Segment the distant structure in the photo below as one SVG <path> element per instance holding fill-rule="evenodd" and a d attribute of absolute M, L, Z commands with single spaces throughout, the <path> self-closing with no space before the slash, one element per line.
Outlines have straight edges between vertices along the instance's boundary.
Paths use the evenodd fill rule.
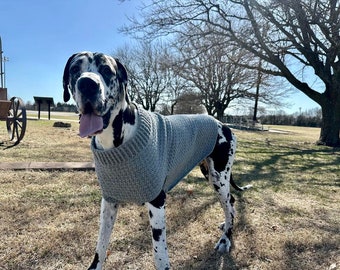
<path fill-rule="evenodd" d="M 0 39 L 0 78 L 1 76 L 0 84 L 0 88 L 6 88 L 6 81 L 5 66 L 5 62 L 9 61 L 8 60 L 8 57 L 3 56 L 2 43 L 1 36 Z"/>
<path fill-rule="evenodd" d="M 1 82 L 0 87 L 0 88 L 4 88 L 5 87 L 4 82 L 4 78 L 5 74 L 3 70 L 3 53 L 2 46 L 1 35 L 0 37 L 0 79 L 1 77 L 0 84 Z"/>

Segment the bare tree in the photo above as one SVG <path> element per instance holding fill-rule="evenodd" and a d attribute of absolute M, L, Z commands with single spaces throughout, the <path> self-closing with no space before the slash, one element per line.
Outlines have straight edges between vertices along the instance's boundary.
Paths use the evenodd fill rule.
<path fill-rule="evenodd" d="M 181 96 L 177 98 L 177 103 L 175 107 L 174 113 L 177 114 L 199 114 L 206 113 L 206 109 L 205 108 L 202 104 L 202 99 L 200 93 L 192 92 L 186 92 L 181 95 Z"/>
<path fill-rule="evenodd" d="M 186 41 L 176 40 L 178 50 L 180 54 L 180 58 L 177 62 L 173 64 L 174 68 L 178 70 L 179 76 L 192 83 L 193 86 L 198 89 L 204 105 L 208 113 L 216 117 L 217 119 L 222 120 L 226 109 L 234 99 L 249 97 L 249 90 L 254 86 L 254 72 L 243 68 L 238 65 L 238 62 L 247 57 L 246 52 L 229 46 L 226 44 L 220 44 L 211 38 L 207 39 L 202 35 L 202 39 L 191 39 Z"/>
<path fill-rule="evenodd" d="M 269 64 L 260 70 L 265 73 L 286 78 L 291 84 L 321 106 L 323 118 L 319 143 L 331 146 L 340 146 L 339 132 L 340 128 L 340 16 L 340 2 L 336 0 L 269 0 L 265 1 L 247 0 L 214 1 L 206 0 L 173 0 L 171 1 L 154 1 L 142 10 L 143 22 L 134 21 L 126 30 L 140 31 L 154 37 L 167 34 L 179 33 L 188 38 L 198 38 L 195 34 L 186 32 L 184 27 L 188 22 L 193 23 L 198 27 L 205 24 L 210 24 L 214 29 L 214 35 L 220 35 L 221 41 L 232 41 Z M 306 74 L 317 77 L 322 83 L 324 89 L 317 89 L 313 83 L 305 80 Z M 248 68 L 256 69 L 259 67 L 253 63 L 246 63 Z M 301 73 L 296 73 L 297 67 L 300 67 Z"/>
<path fill-rule="evenodd" d="M 162 60 L 164 52 L 161 44 L 155 45 L 145 42 L 133 48 L 126 46 L 124 48 L 120 48 L 115 52 L 115 56 L 123 62 L 127 69 L 129 76 L 129 95 L 131 99 L 142 105 L 145 110 L 155 111 L 157 105 L 160 100 L 162 95 L 165 94 L 170 79 L 168 72 L 162 66 Z"/>
<path fill-rule="evenodd" d="M 121 60 L 126 67 L 129 75 L 129 90 L 128 92 L 130 99 L 142 105 L 145 110 L 155 111 L 160 102 L 170 104 L 172 114 L 178 97 L 189 88 L 188 84 L 176 74 L 169 63 L 173 61 L 171 53 L 167 47 L 162 42 L 151 42 L 153 43 L 143 42 L 132 47 L 127 45 L 117 49 L 114 53 L 115 57 Z"/>

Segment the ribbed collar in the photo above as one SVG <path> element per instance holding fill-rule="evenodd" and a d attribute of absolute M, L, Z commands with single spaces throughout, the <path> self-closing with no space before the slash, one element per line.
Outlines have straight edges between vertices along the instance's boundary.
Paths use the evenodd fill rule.
<path fill-rule="evenodd" d="M 119 146 L 108 150 L 101 150 L 96 148 L 95 143 L 95 137 L 92 138 L 91 145 L 91 149 L 97 161 L 104 165 L 112 165 L 122 163 L 132 159 L 145 149 L 152 140 L 152 135 L 155 131 L 155 125 L 152 124 L 153 120 L 151 115 L 146 112 L 142 109 L 137 109 L 139 118 L 136 129 L 137 133 L 131 139 Z"/>

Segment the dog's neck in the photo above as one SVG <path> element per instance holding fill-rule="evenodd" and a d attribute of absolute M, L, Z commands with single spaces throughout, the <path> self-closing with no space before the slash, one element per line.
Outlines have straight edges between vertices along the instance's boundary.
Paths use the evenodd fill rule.
<path fill-rule="evenodd" d="M 107 127 L 105 127 L 102 133 L 98 134 L 95 138 L 96 146 L 98 149 L 107 150 L 118 146 L 124 143 L 134 136 L 138 119 L 138 115 L 137 108 L 133 103 L 129 103 L 124 100 L 120 105 L 112 109 L 109 113 L 109 118 L 108 122 Z"/>

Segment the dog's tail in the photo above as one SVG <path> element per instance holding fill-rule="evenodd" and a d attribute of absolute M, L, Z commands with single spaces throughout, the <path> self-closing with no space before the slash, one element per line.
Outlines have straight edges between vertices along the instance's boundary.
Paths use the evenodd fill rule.
<path fill-rule="evenodd" d="M 241 187 L 236 184 L 233 179 L 233 175 L 231 173 L 230 179 L 230 183 L 235 190 L 240 191 L 244 191 L 251 188 L 252 186 L 253 185 L 249 185 L 243 186 Z"/>

